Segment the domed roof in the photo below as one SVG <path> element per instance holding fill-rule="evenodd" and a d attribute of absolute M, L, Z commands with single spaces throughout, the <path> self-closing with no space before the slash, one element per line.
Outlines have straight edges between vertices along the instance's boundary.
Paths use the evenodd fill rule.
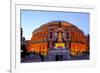
<path fill-rule="evenodd" d="M 41 26 L 40 25 L 40 29 L 42 27 L 54 26 L 58 26 L 58 28 L 60 24 L 62 28 L 63 26 L 66 27 L 73 27 L 77 28 L 78 27 L 66 21 L 52 21 L 50 22 L 45 24 Z"/>
<path fill-rule="evenodd" d="M 72 30 L 77 30 L 83 33 L 83 31 L 82 31 L 76 26 L 66 21 L 52 21 L 50 22 L 49 22 L 45 24 L 44 24 L 34 31 L 33 30 L 33 34 L 36 30 L 36 32 L 41 31 L 46 31 L 50 29 L 57 28 L 61 27 L 62 28 L 70 30 L 74 29 Z"/>

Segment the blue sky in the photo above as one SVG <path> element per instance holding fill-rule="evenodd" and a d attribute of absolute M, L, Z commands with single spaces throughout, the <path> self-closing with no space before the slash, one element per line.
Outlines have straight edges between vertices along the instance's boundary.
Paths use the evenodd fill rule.
<path fill-rule="evenodd" d="M 81 29 L 85 34 L 88 34 L 89 32 L 89 17 L 90 19 L 89 13 L 75 12 L 60 12 L 46 11 L 41 11 L 27 10 L 21 10 L 21 26 L 23 29 L 23 35 L 26 39 L 27 40 L 31 39 L 32 35 L 32 32 L 37 28 L 44 24 L 52 21 L 54 21 L 58 20 L 56 21 L 60 20 L 67 21 L 75 25 Z"/>

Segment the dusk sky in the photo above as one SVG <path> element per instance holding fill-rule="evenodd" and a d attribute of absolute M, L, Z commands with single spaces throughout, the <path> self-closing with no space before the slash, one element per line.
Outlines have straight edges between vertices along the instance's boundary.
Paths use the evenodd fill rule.
<path fill-rule="evenodd" d="M 53 21 L 59 21 L 57 20 L 63 21 L 67 21 L 75 25 L 79 28 L 86 34 L 90 33 L 89 32 L 89 24 L 90 26 L 89 21 L 89 17 L 90 19 L 89 13 L 75 12 L 60 12 L 46 11 L 41 11 L 27 10 L 21 10 L 21 26 L 23 29 L 23 35 L 26 39 L 27 40 L 31 39 L 32 35 L 32 32 L 37 28 L 46 23 Z"/>

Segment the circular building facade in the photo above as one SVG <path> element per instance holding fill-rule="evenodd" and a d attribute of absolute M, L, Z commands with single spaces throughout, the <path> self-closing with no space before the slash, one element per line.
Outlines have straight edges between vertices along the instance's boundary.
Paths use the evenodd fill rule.
<path fill-rule="evenodd" d="M 87 44 L 89 44 L 85 41 L 87 41 L 86 36 L 83 31 L 76 26 L 68 22 L 64 21 L 54 21 L 44 24 L 32 32 L 32 37 L 27 46 L 27 52 L 33 52 L 38 53 L 43 55 L 47 55 L 52 53 L 50 52 L 54 52 L 56 55 L 60 53 L 61 54 L 65 53 L 66 54 L 68 53 L 75 56 L 76 55 L 80 54 L 84 52 L 88 51 L 88 47 Z M 65 52 L 59 53 L 62 51 L 67 51 Z M 58 51 L 60 52 L 57 52 Z"/>

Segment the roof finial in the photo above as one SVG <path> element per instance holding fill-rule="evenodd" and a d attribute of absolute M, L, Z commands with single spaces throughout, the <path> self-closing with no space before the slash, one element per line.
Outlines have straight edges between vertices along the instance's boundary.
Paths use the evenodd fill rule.
<path fill-rule="evenodd" d="M 59 21 L 59 27 L 61 27 L 61 21 Z"/>

